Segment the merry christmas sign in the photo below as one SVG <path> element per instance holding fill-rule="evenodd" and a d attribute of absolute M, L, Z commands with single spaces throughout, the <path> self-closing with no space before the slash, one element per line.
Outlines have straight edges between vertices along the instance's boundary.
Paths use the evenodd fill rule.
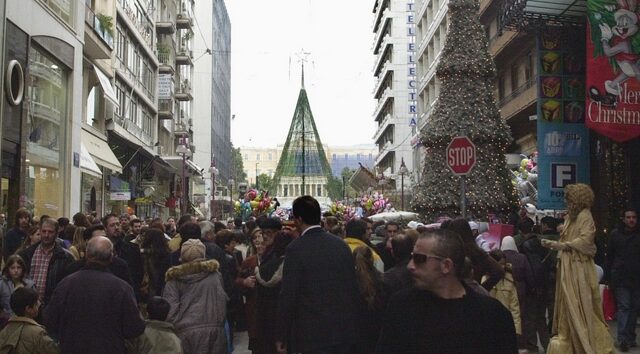
<path fill-rule="evenodd" d="M 618 142 L 623 142 L 640 136 L 640 38 L 639 27 L 640 11 L 636 0 L 589 0 L 587 4 L 588 8 L 587 53 L 587 64 L 586 123 L 588 127 Z"/>

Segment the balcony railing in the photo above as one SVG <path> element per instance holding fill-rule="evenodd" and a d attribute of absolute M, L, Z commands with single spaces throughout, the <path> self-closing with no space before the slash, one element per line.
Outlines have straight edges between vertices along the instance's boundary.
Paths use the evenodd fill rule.
<path fill-rule="evenodd" d="M 134 24 L 140 35 L 144 40 L 149 47 L 153 48 L 153 42 L 154 26 L 149 20 L 144 17 L 140 18 L 136 15 L 136 11 L 132 8 L 134 5 L 129 4 L 133 1 L 123 0 L 118 0 L 118 2 L 127 16 L 130 21 Z"/>
<path fill-rule="evenodd" d="M 85 22 L 89 27 L 93 29 L 93 32 L 97 34 L 112 51 L 113 49 L 114 41 L 112 36 L 106 28 L 104 28 L 99 18 L 88 5 L 85 4 Z"/>
<path fill-rule="evenodd" d="M 499 100 L 498 105 L 500 107 L 501 107 L 515 98 L 531 87 L 536 84 L 536 80 L 535 79 L 531 79 L 529 80 L 506 96 Z"/>

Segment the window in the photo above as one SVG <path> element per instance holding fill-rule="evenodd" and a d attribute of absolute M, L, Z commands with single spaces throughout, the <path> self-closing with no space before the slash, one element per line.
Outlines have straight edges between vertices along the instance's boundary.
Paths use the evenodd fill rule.
<path fill-rule="evenodd" d="M 504 73 L 500 73 L 498 77 L 498 99 L 501 100 L 505 97 L 505 80 Z"/>
<path fill-rule="evenodd" d="M 268 153 L 268 160 L 271 161 L 272 161 L 272 157 L 273 159 L 272 154 L 273 153 Z"/>
<path fill-rule="evenodd" d="M 332 154 L 332 160 L 336 160 L 336 154 L 334 154 L 336 153 Z"/>
<path fill-rule="evenodd" d="M 525 58 L 524 62 L 525 66 L 524 69 L 525 81 L 528 82 L 530 81 L 533 75 L 532 69 L 535 64 L 534 64 L 533 60 L 533 55 L 530 51 Z"/>
<path fill-rule="evenodd" d="M 248 155 L 246 152 L 243 157 L 246 162 L 248 159 Z"/>
<path fill-rule="evenodd" d="M 258 154 L 260 153 L 256 154 L 256 161 L 260 161 L 260 154 Z"/>
<path fill-rule="evenodd" d="M 288 185 L 284 185 L 283 188 L 283 194 L 286 198 L 288 195 Z"/>
<path fill-rule="evenodd" d="M 518 89 L 520 84 L 519 79 L 519 67 L 517 64 L 513 64 L 511 68 L 511 87 L 512 91 L 514 91 Z"/>
<path fill-rule="evenodd" d="M 322 189 L 321 185 L 318 185 L 317 188 L 317 196 L 322 196 Z"/>

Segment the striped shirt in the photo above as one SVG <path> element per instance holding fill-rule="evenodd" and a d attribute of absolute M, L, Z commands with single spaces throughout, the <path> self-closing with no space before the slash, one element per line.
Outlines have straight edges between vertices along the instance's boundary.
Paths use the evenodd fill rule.
<path fill-rule="evenodd" d="M 50 262 L 52 258 L 54 246 L 47 250 L 44 249 L 39 245 L 36 249 L 32 258 L 30 272 L 30 274 L 35 284 L 36 289 L 39 295 L 40 301 L 44 298 L 47 279 L 48 270 Z"/>

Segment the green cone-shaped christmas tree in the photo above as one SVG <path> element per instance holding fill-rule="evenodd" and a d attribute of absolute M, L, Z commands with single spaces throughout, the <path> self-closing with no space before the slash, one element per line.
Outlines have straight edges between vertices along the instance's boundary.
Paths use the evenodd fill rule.
<path fill-rule="evenodd" d="M 476 146 L 476 165 L 466 177 L 466 194 L 467 214 L 475 218 L 484 218 L 489 213 L 507 212 L 516 206 L 517 200 L 516 192 L 510 178 L 510 173 L 506 166 L 505 152 L 512 139 L 509 128 L 500 115 L 494 96 L 495 65 L 489 53 L 485 32 L 478 19 L 478 0 L 449 0 L 449 17 L 450 23 L 446 40 L 436 74 L 441 86 L 438 101 L 421 135 L 422 142 L 427 149 L 423 167 L 423 175 L 412 203 L 415 210 L 424 215 L 427 220 L 433 220 L 440 214 L 459 215 L 461 205 L 461 177 L 456 176 L 448 169 L 445 150 L 454 136 L 467 135 Z"/>

